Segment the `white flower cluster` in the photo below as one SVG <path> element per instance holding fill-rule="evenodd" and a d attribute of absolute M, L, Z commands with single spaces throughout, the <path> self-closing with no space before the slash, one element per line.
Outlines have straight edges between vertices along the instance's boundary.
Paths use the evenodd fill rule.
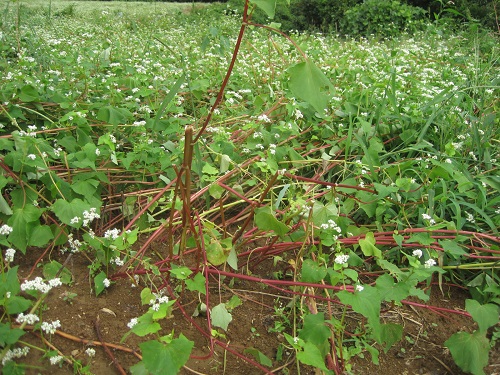
<path fill-rule="evenodd" d="M 29 352 L 30 348 L 28 347 L 22 347 L 24 348 L 19 348 L 9 349 L 5 354 L 2 360 L 2 366 L 5 366 L 6 363 L 16 358 L 20 358 L 27 355 Z"/>
<path fill-rule="evenodd" d="M 429 215 L 424 213 L 423 215 L 422 213 L 422 219 L 427 220 L 428 220 L 430 225 L 434 225 L 436 223 L 434 219 Z"/>
<path fill-rule="evenodd" d="M 48 283 L 45 283 L 41 277 L 37 277 L 33 280 L 28 280 L 24 281 L 21 285 L 21 290 L 23 291 L 27 291 L 32 290 L 39 291 L 43 293 L 47 293 L 54 287 L 56 287 L 62 285 L 61 281 L 59 278 L 55 278 L 51 280 L 48 281 Z"/>
<path fill-rule="evenodd" d="M 116 240 L 120 235 L 120 230 L 116 228 L 108 230 L 104 233 L 104 238 L 109 239 Z"/>
<path fill-rule="evenodd" d="M 100 217 L 99 213 L 98 213 L 96 208 L 92 207 L 89 211 L 85 210 L 83 213 L 83 226 L 87 226 L 95 219 L 99 219 Z"/>
<path fill-rule="evenodd" d="M 138 323 L 138 318 L 132 318 L 128 324 L 127 322 L 127 326 L 130 330 L 131 329 Z"/>
<path fill-rule="evenodd" d="M 51 365 L 56 365 L 60 363 L 63 359 L 63 356 L 57 355 L 58 356 L 53 356 L 49 358 Z"/>
<path fill-rule="evenodd" d="M 124 265 L 124 261 L 118 256 L 114 258 L 111 258 L 110 262 L 115 264 L 120 267 Z"/>
<path fill-rule="evenodd" d="M 32 325 L 39 321 L 39 317 L 37 315 L 33 314 L 28 314 L 24 315 L 23 313 L 20 313 L 16 319 L 16 322 L 20 324 L 27 323 L 25 324 Z"/>
<path fill-rule="evenodd" d="M 56 320 L 51 323 L 46 322 L 42 322 L 41 327 L 41 328 L 45 333 L 50 334 L 54 334 L 56 331 L 56 329 L 61 327 L 61 324 L 59 320 Z"/>
<path fill-rule="evenodd" d="M 103 284 L 105 288 L 107 288 L 111 285 L 111 281 L 107 278 L 106 277 L 103 281 Z"/>
<path fill-rule="evenodd" d="M 160 290 L 160 293 L 153 293 L 153 294 L 155 297 L 155 299 L 151 299 L 149 302 L 149 304 L 154 311 L 159 311 L 161 303 L 168 303 L 169 299 L 168 296 L 163 296 L 163 294 Z"/>
<path fill-rule="evenodd" d="M 68 236 L 68 242 L 70 246 L 70 250 L 72 253 L 76 253 L 79 251 L 81 246 L 83 245 L 82 242 L 77 239 L 73 239 L 73 234 L 71 232 Z"/>
<path fill-rule="evenodd" d="M 21 130 L 19 133 L 20 136 L 22 137 L 26 136 L 31 137 L 36 137 L 36 133 L 37 129 L 36 125 L 30 125 L 26 128 L 28 128 L 28 131 Z"/>
<path fill-rule="evenodd" d="M 95 357 L 96 352 L 94 348 L 87 348 L 85 351 L 86 355 L 92 358 L 93 357 Z"/>
<path fill-rule="evenodd" d="M 328 230 L 332 230 L 338 233 L 333 235 L 333 238 L 335 241 L 340 237 L 341 233 L 341 228 L 336 224 L 334 220 L 330 219 L 329 219 L 327 223 L 324 223 L 320 225 L 321 229 Z"/>
<path fill-rule="evenodd" d="M 6 236 L 13 232 L 13 228 L 6 224 L 5 224 L 0 227 L 0 235 L 4 235 Z"/>
<path fill-rule="evenodd" d="M 422 250 L 421 249 L 417 249 L 413 251 L 412 254 L 414 256 L 418 258 L 421 258 L 423 254 Z"/>
<path fill-rule="evenodd" d="M 424 267 L 427 268 L 429 268 L 436 265 L 437 264 L 435 260 L 433 259 L 429 259 L 424 263 Z"/>
<path fill-rule="evenodd" d="M 16 252 L 17 251 L 11 248 L 8 248 L 5 252 L 5 262 L 8 263 L 9 263 L 14 261 L 14 257 Z"/>
<path fill-rule="evenodd" d="M 355 288 L 356 290 L 356 291 L 360 292 L 364 290 L 364 286 L 360 285 L 361 284 L 357 284 Z"/>
<path fill-rule="evenodd" d="M 342 265 L 347 263 L 349 259 L 349 255 L 345 254 L 341 254 L 337 255 L 334 261 L 335 261 L 335 263 Z"/>

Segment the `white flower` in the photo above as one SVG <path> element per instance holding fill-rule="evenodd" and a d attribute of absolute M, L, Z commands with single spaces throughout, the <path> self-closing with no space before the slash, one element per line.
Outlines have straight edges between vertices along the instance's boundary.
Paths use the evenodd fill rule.
<path fill-rule="evenodd" d="M 95 357 L 96 352 L 94 348 L 87 348 L 85 351 L 86 355 L 90 357 Z"/>
<path fill-rule="evenodd" d="M 364 290 L 364 287 L 362 285 L 358 284 L 358 286 L 357 284 L 355 288 L 356 290 L 356 291 L 360 292 Z"/>
<path fill-rule="evenodd" d="M 39 321 L 39 317 L 37 315 L 33 314 L 28 314 L 24 315 L 23 313 L 20 313 L 16 319 L 16 322 L 20 324 L 25 323 L 29 325 L 32 325 Z"/>
<path fill-rule="evenodd" d="M 471 213 L 467 212 L 465 213 L 467 217 L 466 216 L 466 220 L 472 223 L 476 223 L 475 222 L 474 216 Z"/>
<path fill-rule="evenodd" d="M 341 255 L 337 255 L 334 261 L 338 264 L 346 264 L 348 262 L 349 256 L 350 255 L 343 254 L 339 254 Z"/>
<path fill-rule="evenodd" d="M 116 228 L 108 230 L 107 230 L 104 235 L 104 238 L 109 239 L 116 240 L 120 235 L 120 230 Z"/>
<path fill-rule="evenodd" d="M 25 280 L 21 285 L 21 290 L 24 291 L 34 290 L 43 293 L 48 293 L 52 288 L 52 287 L 60 285 L 60 280 L 59 279 L 54 279 L 50 281 L 49 280 L 49 284 L 45 283 L 41 277 L 36 277 L 35 279 L 31 280 Z M 53 281 L 55 280 L 59 280 L 59 281 Z"/>
<path fill-rule="evenodd" d="M 13 232 L 13 228 L 8 225 L 5 224 L 0 227 L 0 235 L 8 235 Z"/>
<path fill-rule="evenodd" d="M 42 322 L 41 327 L 42 331 L 43 331 L 48 334 L 54 334 L 56 331 L 56 329 L 61 327 L 60 321 L 58 320 L 57 320 L 50 323 L 46 322 Z"/>
<path fill-rule="evenodd" d="M 59 364 L 62 361 L 64 357 L 59 355 L 55 356 L 49 358 L 51 365 L 55 365 Z"/>
<path fill-rule="evenodd" d="M 103 281 L 103 283 L 104 287 L 108 288 L 109 287 L 111 283 L 109 279 L 105 278 Z"/>
<path fill-rule="evenodd" d="M 436 261 L 435 260 L 431 258 L 432 259 L 428 259 L 425 263 L 425 265 L 424 263 L 425 268 L 429 268 L 436 265 Z"/>
<path fill-rule="evenodd" d="M 132 318 L 129 323 L 127 323 L 128 328 L 131 329 L 138 323 L 138 318 Z"/>
<path fill-rule="evenodd" d="M 418 258 L 421 258 L 423 254 L 422 250 L 421 249 L 417 249 L 413 251 L 412 255 Z"/>
<path fill-rule="evenodd" d="M 110 260 L 118 266 L 122 266 L 124 265 L 124 261 L 120 259 L 120 257 L 116 256 L 118 257 L 116 257 Z"/>
<path fill-rule="evenodd" d="M 61 280 L 59 279 L 61 278 L 56 278 L 49 280 L 48 283 L 51 288 L 54 287 L 61 286 L 62 284 Z"/>
<path fill-rule="evenodd" d="M 8 248 L 5 253 L 5 262 L 8 263 L 9 263 L 14 261 L 14 257 L 16 252 L 17 251 L 11 248 Z"/>
<path fill-rule="evenodd" d="M 29 352 L 30 348 L 28 347 L 22 347 L 24 348 L 19 348 L 9 349 L 5 354 L 2 360 L 2 366 L 4 366 L 7 362 L 11 361 L 16 358 L 20 358 L 27 355 Z"/>
<path fill-rule="evenodd" d="M 27 155 L 28 158 L 32 160 L 35 160 L 36 159 L 36 155 L 32 154 Z"/>
<path fill-rule="evenodd" d="M 262 121 L 266 123 L 270 123 L 271 121 L 267 115 L 265 114 L 260 114 L 262 115 L 258 116 L 258 120 L 261 121 Z"/>
<path fill-rule="evenodd" d="M 78 224 L 80 220 L 80 218 L 76 216 L 74 217 L 70 220 L 70 224 Z"/>
<path fill-rule="evenodd" d="M 295 109 L 295 117 L 296 119 L 300 119 L 303 118 L 303 115 L 299 109 Z"/>
<path fill-rule="evenodd" d="M 430 225 L 431 225 L 435 224 L 435 220 L 429 215 L 424 213 L 423 215 L 422 213 L 422 217 L 424 220 L 428 220 Z"/>
<path fill-rule="evenodd" d="M 451 159 L 447 158 L 446 160 L 445 158 L 445 162 L 449 164 L 453 163 L 452 162 Z"/>
<path fill-rule="evenodd" d="M 97 147 L 95 151 L 96 156 L 99 156 L 101 152 L 100 151 Z"/>

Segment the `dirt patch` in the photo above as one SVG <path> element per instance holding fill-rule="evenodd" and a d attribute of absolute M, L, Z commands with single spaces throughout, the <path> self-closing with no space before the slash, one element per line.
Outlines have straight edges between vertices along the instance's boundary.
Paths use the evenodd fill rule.
<path fill-rule="evenodd" d="M 128 279 L 117 280 L 100 297 L 95 297 L 92 282 L 89 278 L 89 262 L 82 254 L 75 254 L 67 265 L 73 276 L 73 283 L 54 289 L 44 301 L 43 321 L 61 320 L 61 330 L 52 337 L 41 338 L 38 334 L 31 332 L 24 336 L 23 340 L 34 345 L 46 348 L 50 345 L 64 355 L 81 362 L 82 366 L 88 365 L 93 374 L 107 374 L 118 373 L 112 359 L 99 344 L 97 328 L 103 341 L 116 346 L 108 348 L 114 358 L 126 371 L 138 361 L 138 344 L 145 340 L 131 334 L 123 344 L 119 341 L 128 330 L 127 324 L 131 319 L 143 314 L 147 309 L 140 304 L 140 292 L 144 284 L 136 286 Z M 472 320 L 465 316 L 452 314 L 442 314 L 435 311 L 405 306 L 387 306 L 381 317 L 384 322 L 398 323 L 404 326 L 403 340 L 385 354 L 381 353 L 379 366 L 374 365 L 369 354 L 364 352 L 364 358 L 357 357 L 352 360 L 351 374 L 460 375 L 464 373 L 453 363 L 451 356 L 443 344 L 454 332 L 461 330 L 472 331 L 475 327 Z M 244 354 L 246 348 L 255 348 L 273 360 L 273 374 L 297 374 L 292 352 L 283 349 L 281 362 L 276 360 L 277 350 L 286 341 L 282 333 L 272 331 L 279 318 L 275 313 L 276 307 L 287 303 L 287 297 L 278 295 L 274 290 L 239 279 L 229 286 L 227 280 L 219 285 L 212 281 L 210 304 L 214 306 L 222 302 L 228 302 L 235 294 L 243 302 L 232 311 L 233 320 L 230 324 L 227 332 L 219 331 L 225 337 L 218 337 L 222 342 L 226 342 L 230 349 L 251 358 L 250 354 Z M 199 301 L 197 295 L 185 291 L 179 299 L 182 307 L 174 310 L 173 317 L 162 322 L 162 335 L 174 330 L 176 336 L 181 333 L 195 343 L 191 358 L 180 374 L 264 374 L 261 370 L 234 355 L 226 348 L 211 344 L 209 338 L 200 333 L 200 329 L 208 331 L 206 316 L 191 317 Z M 59 375 L 84 372 L 65 362 L 59 367 L 49 365 L 47 358 L 41 358 L 41 351 L 31 350 L 27 363 L 32 367 L 26 374 L 49 373 Z M 443 293 L 435 286 L 428 305 L 461 311 L 468 293 L 447 288 Z M 19 260 L 20 266 L 20 277 L 26 277 L 39 254 L 28 252 L 29 256 Z M 491 375 L 499 373 L 500 354 L 498 348 L 491 353 L 490 366 L 484 370 Z M 270 262 L 261 264 L 259 271 L 263 274 L 269 274 L 273 267 Z M 96 352 L 95 358 L 89 358 L 85 353 L 86 348 L 94 348 Z M 303 367 L 300 374 L 316 374 L 315 370 L 309 367 Z M 31 278 L 41 274 L 40 268 L 36 268 Z M 63 263 L 65 257 L 57 260 Z"/>

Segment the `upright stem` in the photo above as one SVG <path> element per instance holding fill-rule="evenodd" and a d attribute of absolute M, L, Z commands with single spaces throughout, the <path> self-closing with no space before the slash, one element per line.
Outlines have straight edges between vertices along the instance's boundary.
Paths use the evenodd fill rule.
<path fill-rule="evenodd" d="M 193 126 L 186 126 L 185 133 L 184 156 L 181 172 L 179 177 L 182 179 L 182 175 L 184 175 L 184 182 L 181 181 L 181 186 L 180 193 L 183 205 L 182 214 L 182 233 L 180 242 L 179 253 L 180 255 L 185 250 L 187 233 L 189 226 L 190 228 L 191 210 L 191 170 L 193 154 Z"/>

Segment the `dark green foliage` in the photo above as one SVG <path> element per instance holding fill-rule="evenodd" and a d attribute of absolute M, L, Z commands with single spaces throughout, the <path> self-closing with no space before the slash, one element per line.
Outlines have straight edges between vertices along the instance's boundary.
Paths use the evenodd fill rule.
<path fill-rule="evenodd" d="M 352 8 L 345 12 L 343 23 L 343 30 L 345 34 L 357 36 L 367 36 L 374 35 L 384 37 L 390 37 L 395 36 L 404 31 L 411 33 L 423 28 L 425 24 L 426 11 L 421 8 L 411 6 L 402 3 L 396 0 L 368 0 Z"/>
<path fill-rule="evenodd" d="M 361 3 L 363 0 L 340 0 L 336 1 L 324 0 L 295 0 L 291 2 L 291 11 L 296 30 L 318 30 L 323 32 L 334 31 L 339 31 L 339 27 L 346 11 L 356 5 Z"/>

